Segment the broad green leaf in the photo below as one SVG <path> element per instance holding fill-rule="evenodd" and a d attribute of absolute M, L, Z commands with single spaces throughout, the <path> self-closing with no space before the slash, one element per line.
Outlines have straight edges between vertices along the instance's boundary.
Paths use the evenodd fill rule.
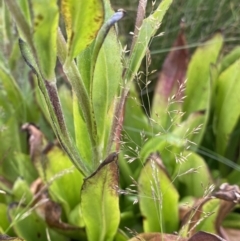
<path fill-rule="evenodd" d="M 175 175 L 176 179 L 175 185 L 177 185 L 179 191 L 182 196 L 188 196 L 201 197 L 205 194 L 204 193 L 208 187 L 210 185 L 214 182 L 213 181 L 208 168 L 203 158 L 193 152 L 186 151 L 182 154 L 187 157 L 185 161 L 176 165 L 175 170 L 174 177 Z"/>
<path fill-rule="evenodd" d="M 84 49 L 92 42 L 102 24 L 104 18 L 103 1 L 101 0 L 77 1 L 79 0 L 63 0 L 61 4 L 63 16 L 64 16 L 67 31 L 68 41 L 68 50 L 71 61 L 74 58 Z"/>
<path fill-rule="evenodd" d="M 97 144 L 97 138 L 96 121 L 92 111 L 92 107 L 88 91 L 85 86 L 84 79 L 89 82 L 89 79 L 85 78 L 82 79 L 81 73 L 79 71 L 76 65 L 75 61 L 68 62 L 64 64 L 66 60 L 67 56 L 67 52 L 66 43 L 64 38 L 61 32 L 59 30 L 58 37 L 58 56 L 60 61 L 63 66 L 64 73 L 65 73 L 72 86 L 72 89 L 77 98 L 78 103 L 74 103 L 73 108 L 74 106 L 74 112 L 76 115 L 79 107 L 83 115 L 83 120 L 85 121 L 90 139 L 91 144 L 93 148 L 94 157 L 92 161 L 92 165 L 90 166 L 91 172 L 97 167 L 98 154 L 96 150 Z M 75 126 L 78 121 L 74 119 Z M 75 133 L 77 139 L 79 133 Z M 89 171 L 88 175 L 91 173 Z"/>
<path fill-rule="evenodd" d="M 21 152 L 15 152 L 14 155 L 14 159 L 17 164 L 18 174 L 30 185 L 33 181 L 37 179 L 38 175 L 37 171 L 34 166 L 31 160 L 30 159 L 29 155 L 25 154 Z M 24 136 L 25 138 L 25 135 L 21 135 Z M 23 140 L 25 139 L 24 137 Z"/>
<path fill-rule="evenodd" d="M 210 65 L 216 62 L 223 43 L 223 38 L 221 34 L 217 32 L 214 37 L 209 40 L 202 46 L 198 47 L 191 59 L 188 69 L 187 74 L 187 81 L 185 95 L 186 93 L 186 98 L 183 105 L 183 111 L 186 112 L 183 119 L 185 119 L 193 112 L 204 110 L 208 109 L 211 96 L 210 79 Z"/>
<path fill-rule="evenodd" d="M 103 166 L 95 172 L 95 174 L 85 180 L 81 192 L 81 208 L 86 228 L 88 239 L 90 241 L 112 241 L 117 231 L 120 220 L 119 200 L 119 196 L 117 191 L 118 185 L 118 169 L 115 156 L 114 159 L 110 163 Z"/>
<path fill-rule="evenodd" d="M 3 231 L 7 230 L 8 226 L 9 228 L 10 222 L 11 221 L 9 221 L 7 212 L 8 208 L 6 204 L 2 203 L 0 203 L 0 228 L 4 229 L 3 230 Z"/>
<path fill-rule="evenodd" d="M 62 109 L 66 123 L 66 127 L 67 126 L 70 133 L 73 138 L 75 137 L 75 134 L 73 122 L 73 96 L 72 98 L 73 93 L 71 93 L 71 91 L 67 86 L 63 84 L 58 88 L 58 92 L 60 100 L 62 105 Z"/>
<path fill-rule="evenodd" d="M 94 159 L 94 150 L 93 146 L 95 145 L 96 146 L 92 140 L 91 142 L 93 132 L 92 129 L 89 129 L 88 120 L 84 114 L 84 109 L 83 111 L 82 105 L 78 100 L 77 96 L 77 92 L 73 94 L 73 110 L 74 118 L 75 138 L 77 146 L 85 161 L 91 166 L 95 169 L 94 164 L 93 157 Z M 90 95 L 90 89 L 91 67 L 91 54 L 93 46 L 93 43 L 80 53 L 77 59 L 77 66 L 81 76 L 81 80 L 83 83 L 86 89 L 87 94 Z M 96 125 L 95 128 L 96 130 Z"/>
<path fill-rule="evenodd" d="M 167 134 L 157 135 L 149 139 L 143 147 L 140 155 L 145 161 L 150 154 L 159 150 L 160 151 L 162 147 L 162 146 L 166 145 L 167 146 L 173 145 L 172 146 L 182 147 L 186 145 L 186 141 L 185 139 L 173 134 L 174 133 L 165 133 Z M 164 145 L 161 144 L 164 143 Z"/>
<path fill-rule="evenodd" d="M 146 114 L 144 112 L 135 87 L 136 86 L 132 85 L 128 96 L 126 100 L 124 118 L 122 136 L 123 144 L 121 144 L 125 154 L 132 158 L 137 158 L 139 151 L 148 139 L 153 133 L 153 127 L 147 118 Z M 131 164 L 130 167 L 131 168 L 134 164 Z M 133 168 L 133 170 L 137 167 Z"/>
<path fill-rule="evenodd" d="M 56 0 L 32 0 L 33 18 L 33 40 L 38 59 L 40 69 L 42 74 L 44 78 L 50 81 L 54 80 L 55 76 L 56 57 L 57 51 L 57 32 L 59 16 L 58 6 Z"/>
<path fill-rule="evenodd" d="M 13 225 L 15 233 L 22 238 L 23 238 L 27 241 L 35 240 L 44 241 L 48 240 L 46 230 L 47 228 L 51 240 L 67 241 L 67 238 L 63 236 L 52 230 L 48 229 L 44 220 L 43 220 L 39 217 L 37 215 L 34 211 L 30 212 L 26 212 L 29 211 L 25 209 L 20 206 L 16 206 L 16 204 L 9 207 L 9 216 L 11 219 L 11 225 Z M 27 233 L 26 230 L 26 226 L 27 228 Z"/>
<path fill-rule="evenodd" d="M 93 80 L 93 74 L 96 66 L 96 62 L 99 54 L 100 49 L 101 49 L 106 37 L 107 36 L 109 31 L 114 25 L 115 24 L 125 16 L 125 11 L 122 9 L 120 9 L 112 15 L 103 25 L 99 31 L 97 36 L 94 42 L 94 45 L 92 53 L 91 66 L 91 84 Z M 91 94 L 91 91 L 90 92 Z"/>
<path fill-rule="evenodd" d="M 46 154 L 47 159 L 45 173 L 46 181 L 51 183 L 50 188 L 49 186 L 50 193 L 55 201 L 62 204 L 64 208 L 67 215 L 69 215 L 70 211 L 80 202 L 80 191 L 83 181 L 83 177 L 81 173 L 75 168 L 66 154 L 57 146 L 53 146 Z"/>
<path fill-rule="evenodd" d="M 94 42 L 91 44 L 78 55 L 77 60 L 77 66 L 81 76 L 81 80 L 83 81 L 85 87 L 88 94 L 90 94 L 90 88 L 91 80 L 90 82 L 91 74 L 91 62 L 92 50 L 94 46 Z"/>
<path fill-rule="evenodd" d="M 132 183 L 131 177 L 138 178 L 132 173 L 139 172 L 142 166 L 138 159 L 140 151 L 145 144 L 152 135 L 154 127 L 145 114 L 141 104 L 134 84 L 132 83 L 128 96 L 126 99 L 124 115 L 123 116 L 123 126 L 121 136 L 118 136 L 122 139 L 121 147 L 123 150 L 122 156 L 120 155 L 119 165 L 122 173 L 127 173 L 120 180 L 122 183 L 123 179 L 130 185 Z"/>
<path fill-rule="evenodd" d="M 154 159 L 150 157 L 143 168 L 140 174 L 138 182 L 139 196 L 139 203 L 142 216 L 144 217 L 143 222 L 144 232 L 164 232 L 171 233 L 177 230 L 179 221 L 178 216 L 178 200 L 179 196 L 168 175 L 165 169 L 162 164 L 158 163 Z"/>
<path fill-rule="evenodd" d="M 114 241 L 128 241 L 129 239 L 129 238 L 122 230 L 118 230 L 117 234 L 115 236 Z"/>
<path fill-rule="evenodd" d="M 240 80 L 239 76 L 240 74 L 240 59 L 230 66 L 220 75 L 218 81 L 217 79 L 215 106 L 216 104 L 215 113 L 215 125 L 217 146 L 216 149 L 218 153 L 224 155 L 227 146 L 230 139 L 231 134 L 238 121 L 240 115 L 239 102 Z"/>
<path fill-rule="evenodd" d="M 201 141 L 202 137 L 201 133 L 203 134 L 201 130 L 202 130 L 204 124 L 206 119 L 206 113 L 201 112 L 199 111 L 200 112 L 195 112 L 189 115 L 189 116 L 186 120 L 181 123 L 174 129 L 173 134 L 175 136 L 184 141 L 187 148 L 187 145 L 191 146 L 192 148 L 198 147 Z"/>
<path fill-rule="evenodd" d="M 124 76 L 124 80 L 131 81 L 135 76 L 139 68 L 143 58 L 148 48 L 149 43 L 151 39 L 157 31 L 160 25 L 165 14 L 172 2 L 172 0 L 163 0 L 154 12 L 154 13 L 144 20 L 142 25 L 139 30 L 138 36 L 136 36 L 136 41 L 128 63 L 126 67 L 127 67 L 126 73 Z"/>
<path fill-rule="evenodd" d="M 69 220 L 68 218 L 69 223 L 82 228 L 85 228 L 85 224 L 83 218 L 81 209 L 81 205 L 80 203 L 72 210 L 71 211 L 69 215 Z"/>
<path fill-rule="evenodd" d="M 217 233 L 216 226 L 215 226 L 216 224 L 220 207 L 220 200 L 218 199 L 210 199 L 203 205 L 201 210 L 201 214 L 199 218 L 202 221 L 196 226 L 196 230 L 199 231 L 204 231 L 209 232 L 215 234 Z"/>
<path fill-rule="evenodd" d="M 20 202 L 25 203 L 23 204 L 28 205 L 32 200 L 33 196 L 30 190 L 30 188 L 27 182 L 21 178 L 19 178 L 15 181 L 12 192 L 13 192 L 14 197 L 14 200 Z"/>
<path fill-rule="evenodd" d="M 234 48 L 230 53 L 225 56 L 224 57 L 221 61 L 220 63 L 219 72 L 221 73 L 227 69 L 231 65 L 240 58 L 240 47 L 238 46 Z"/>
<path fill-rule="evenodd" d="M 152 137 L 143 147 L 140 153 L 140 158 L 142 165 L 152 153 L 156 153 L 156 152 L 160 153 L 163 162 L 170 175 L 172 175 L 175 169 L 175 166 L 177 162 L 181 162 L 183 158 L 183 160 L 185 160 L 185 156 L 181 154 L 187 145 L 186 140 L 182 138 L 180 138 L 172 133 L 167 133 L 154 137 Z M 137 174 L 139 171 L 140 167 L 139 167 L 136 172 Z"/>
<path fill-rule="evenodd" d="M 111 4 L 110 0 L 105 0 L 103 1 L 104 7 L 104 22 L 106 22 L 114 13 L 114 11 L 111 5 Z"/>
<path fill-rule="evenodd" d="M 94 156 L 92 144 L 90 140 L 90 135 L 85 121 L 84 120 L 83 114 L 81 110 L 75 93 L 74 92 L 72 97 L 73 105 L 73 109 L 74 125 L 75 137 L 76 145 L 83 158 L 83 159 L 88 165 L 94 169 L 93 163 L 93 156 Z"/>
<path fill-rule="evenodd" d="M 122 68 L 121 57 L 121 51 L 120 46 L 117 40 L 116 33 L 112 29 L 108 34 L 103 44 L 98 56 L 93 77 L 92 95 L 93 107 L 97 125 L 98 136 L 99 144 L 98 143 L 99 152 L 102 153 L 102 157 L 108 154 L 106 151 L 107 146 L 111 127 L 115 117 L 113 112 L 114 100 L 117 97 L 119 88 L 121 83 Z"/>

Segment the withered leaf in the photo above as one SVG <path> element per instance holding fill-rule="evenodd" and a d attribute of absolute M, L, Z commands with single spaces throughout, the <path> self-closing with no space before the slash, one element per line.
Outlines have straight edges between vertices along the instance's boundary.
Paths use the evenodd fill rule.
<path fill-rule="evenodd" d="M 167 234 L 161 233 L 144 233 L 136 236 L 129 240 L 130 241 L 187 241 L 187 238 L 182 238 L 176 235 Z"/>
<path fill-rule="evenodd" d="M 198 232 L 191 237 L 188 241 L 226 241 L 226 240 L 216 235 L 205 232 L 200 231 Z"/>
<path fill-rule="evenodd" d="M 49 227 L 55 228 L 63 230 L 75 230 L 80 229 L 77 227 L 61 221 L 61 217 L 62 211 L 61 206 L 57 203 L 51 200 L 48 194 L 46 184 L 45 186 L 41 179 L 37 179 L 31 186 L 31 190 L 33 193 L 35 197 L 33 204 L 35 204 L 35 208 L 36 212 L 39 216 L 45 220 Z"/>
<path fill-rule="evenodd" d="M 181 84 L 184 82 L 186 74 L 189 56 L 188 51 L 188 50 L 183 47 L 187 45 L 184 33 L 185 32 L 181 29 L 173 46 L 164 62 L 161 72 L 159 76 L 157 86 L 155 92 L 156 94 L 161 96 L 167 100 L 170 95 L 174 93 L 171 92 L 174 90 L 174 86 L 177 84 Z"/>
<path fill-rule="evenodd" d="M 30 156 L 32 161 L 35 162 L 38 157 L 41 156 L 44 146 L 44 136 L 42 132 L 33 124 L 28 123 L 24 123 L 21 128 L 22 130 L 27 132 L 28 134 L 28 139 L 30 151 Z"/>
<path fill-rule="evenodd" d="M 0 241 L 7 241 L 5 240 L 10 241 L 25 241 L 23 239 L 16 237 L 11 237 L 9 236 L 4 234 L 0 234 Z"/>
<path fill-rule="evenodd" d="M 182 226 L 187 225 L 187 223 L 191 223 L 188 227 L 188 229 L 190 233 L 190 235 L 193 235 L 196 231 L 197 227 L 196 223 L 200 220 L 201 216 L 202 215 L 204 206 L 209 204 L 214 199 L 219 201 L 217 205 L 218 205 L 217 212 L 213 220 L 213 227 L 215 231 L 219 235 L 225 239 L 212 239 L 215 240 L 230 240 L 227 236 L 222 227 L 222 223 L 225 218 L 229 212 L 231 212 L 236 205 L 239 201 L 240 194 L 239 187 L 236 185 L 230 185 L 227 183 L 225 183 L 220 186 L 220 188 L 211 195 L 207 197 L 200 199 L 196 201 L 193 207 L 185 216 L 182 223 Z M 201 238 L 205 235 L 201 234 L 200 236 L 195 236 Z M 191 222 L 189 222 L 189 217 L 191 220 Z M 209 240 L 204 238 L 203 240 L 207 240 Z M 203 239 L 195 239 L 197 240 L 201 240 Z"/>
<path fill-rule="evenodd" d="M 161 233 L 146 233 L 140 234 L 133 238 L 128 241 L 225 241 L 225 239 L 223 239 L 220 237 L 216 235 L 205 232 L 199 231 L 190 238 L 189 239 L 187 238 L 180 237 L 176 235 L 167 234 Z"/>

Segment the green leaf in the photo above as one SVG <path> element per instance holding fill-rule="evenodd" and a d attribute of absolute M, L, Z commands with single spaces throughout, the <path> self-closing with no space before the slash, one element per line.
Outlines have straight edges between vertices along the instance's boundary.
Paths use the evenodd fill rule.
<path fill-rule="evenodd" d="M 123 142 L 122 146 L 124 153 L 130 157 L 130 158 L 134 158 L 138 157 L 139 153 L 138 153 L 142 148 L 146 141 L 152 134 L 153 128 L 149 122 L 143 110 L 134 84 L 132 84 L 128 97 L 126 100 L 124 118 L 122 136 Z M 135 170 L 137 164 L 132 163 L 131 165 L 127 165 L 133 170 Z"/>
<path fill-rule="evenodd" d="M 86 124 L 89 137 L 93 150 L 94 156 L 91 162 L 90 167 L 92 171 L 96 168 L 98 164 L 97 162 L 98 158 L 97 159 L 98 153 L 96 152 L 97 142 L 97 138 L 96 121 L 94 117 L 88 91 L 85 86 L 84 79 L 88 82 L 90 78 L 82 78 L 82 77 L 77 68 L 75 61 L 68 62 L 67 64 L 64 64 L 66 60 L 67 56 L 66 42 L 61 32 L 59 30 L 58 39 L 58 56 L 60 61 L 63 66 L 64 63 L 63 69 L 66 76 L 72 85 L 72 89 L 74 92 L 73 98 L 74 98 L 73 108 L 74 108 L 74 126 L 78 125 L 78 121 L 82 120 L 75 119 L 78 114 L 80 108 L 82 115 L 82 119 Z M 77 129 L 75 127 L 75 131 L 78 130 L 81 131 L 81 126 Z M 78 138 L 78 132 L 75 133 L 76 138 Z M 77 104 L 76 102 L 77 99 Z"/>
<path fill-rule="evenodd" d="M 134 46 L 128 63 L 126 72 L 124 76 L 124 80 L 131 81 L 135 76 L 138 70 L 146 52 L 148 48 L 149 43 L 151 39 L 154 35 L 158 29 L 160 25 L 165 14 L 172 2 L 172 0 L 163 0 L 154 12 L 154 13 L 144 20 L 142 26 L 141 26 L 139 31 L 138 36 L 136 36 L 135 46 Z"/>
<path fill-rule="evenodd" d="M 225 70 L 219 77 L 217 81 L 216 92 L 215 107 L 216 105 L 215 112 L 215 125 L 217 146 L 216 149 L 219 154 L 224 155 L 228 144 L 230 139 L 231 134 L 238 121 L 240 115 L 239 102 L 240 80 L 239 76 L 240 74 L 240 69 L 239 67 L 240 63 L 240 59 L 239 59 Z"/>
<path fill-rule="evenodd" d="M 107 151 L 107 146 L 111 129 L 112 124 L 114 120 L 114 103 L 116 100 L 121 82 L 122 69 L 121 56 L 121 51 L 119 43 L 118 43 L 116 34 L 114 30 L 111 30 L 108 34 L 103 44 L 98 56 L 93 77 L 92 95 L 93 107 L 96 121 L 97 125 L 98 138 L 99 142 L 98 147 L 99 151 L 102 155 L 101 159 L 108 154 Z"/>
<path fill-rule="evenodd" d="M 206 113 L 201 112 L 199 111 L 200 112 L 195 112 L 189 115 L 189 117 L 175 128 L 173 132 L 173 135 L 184 141 L 187 148 L 187 145 L 191 146 L 193 148 L 198 147 L 201 141 L 203 132 L 201 131 L 206 120 Z"/>
<path fill-rule="evenodd" d="M 114 25 L 115 24 L 125 16 L 125 11 L 122 9 L 120 9 L 112 15 L 103 25 L 99 31 L 99 32 L 95 40 L 93 49 L 92 53 L 91 68 L 91 84 L 92 82 L 92 75 L 94 72 L 96 66 L 96 62 L 99 54 L 100 49 L 101 49 L 107 35 L 109 31 Z M 90 92 L 91 94 L 91 91 Z"/>
<path fill-rule="evenodd" d="M 77 66 L 81 76 L 81 81 L 83 81 L 85 87 L 88 94 L 90 94 L 90 88 L 91 80 L 90 82 L 91 74 L 91 60 L 92 52 L 94 44 L 94 42 L 90 45 L 79 54 L 77 58 Z"/>
<path fill-rule="evenodd" d="M 19 178 L 15 181 L 12 192 L 13 192 L 14 197 L 14 200 L 20 202 L 20 201 L 25 204 L 27 205 L 28 204 L 32 201 L 33 197 L 32 192 L 31 194 L 30 188 L 26 181 L 21 178 Z"/>
<path fill-rule="evenodd" d="M 29 185 L 35 180 L 38 178 L 38 174 L 37 171 L 34 166 L 30 159 L 30 156 L 21 152 L 15 152 L 14 155 L 14 159 L 17 164 L 18 173 Z"/>
<path fill-rule="evenodd" d="M 79 171 L 72 165 L 72 163 L 66 154 L 57 146 L 53 146 L 46 154 L 47 159 L 45 173 L 45 178 L 47 182 L 51 183 L 50 188 L 49 186 L 50 193 L 55 201 L 62 204 L 64 208 L 67 215 L 68 216 L 70 212 L 80 201 L 80 191 L 83 181 L 83 177 Z"/>
<path fill-rule="evenodd" d="M 197 231 L 204 231 L 209 232 L 215 234 L 217 233 L 216 226 L 215 226 L 216 224 L 220 207 L 220 200 L 218 199 L 210 199 L 203 205 L 199 219 L 203 219 L 202 220 L 196 228 Z"/>
<path fill-rule="evenodd" d="M 183 151 L 187 145 L 187 143 L 185 139 L 176 135 L 173 133 L 167 133 L 165 134 L 161 134 L 150 139 L 149 139 L 143 147 L 140 153 L 140 157 L 141 163 L 144 163 L 151 154 L 156 152 L 160 153 L 163 162 L 171 177 L 174 172 L 175 168 L 177 162 L 182 162 L 180 161 L 185 160 L 185 156 L 183 155 Z M 139 166 L 138 171 L 140 168 Z"/>
<path fill-rule="evenodd" d="M 54 80 L 55 76 L 56 57 L 57 51 L 57 33 L 59 14 L 57 2 L 56 0 L 34 0 L 32 1 L 33 19 L 33 40 L 38 59 L 41 72 L 44 78 L 48 80 Z"/>
<path fill-rule="evenodd" d="M 190 62 L 187 73 L 186 96 L 183 106 L 183 111 L 186 112 L 184 116 L 184 120 L 193 112 L 204 110 L 208 109 L 211 96 L 210 79 L 210 65 L 216 62 L 223 43 L 223 38 L 221 34 L 217 32 L 214 37 L 207 41 L 204 45 L 199 47 L 195 52 Z"/>
<path fill-rule="evenodd" d="M 63 114 L 66 122 L 66 126 L 67 126 L 70 133 L 73 138 L 75 137 L 75 134 L 73 122 L 73 96 L 72 98 L 73 93 L 71 91 L 67 86 L 63 84 L 58 88 L 58 92 L 60 100 L 61 101 Z"/>
<path fill-rule="evenodd" d="M 240 58 L 240 46 L 238 46 L 234 48 L 230 53 L 225 56 L 224 57 L 221 61 L 219 69 L 220 69 L 219 72 L 221 73 L 227 69 L 231 65 Z"/>
<path fill-rule="evenodd" d="M 58 137 L 59 141 L 75 165 L 84 175 L 88 175 L 90 171 L 84 162 L 79 152 L 76 147 L 75 143 L 74 143 L 72 138 L 69 134 L 66 126 L 64 117 L 62 111 L 61 105 L 57 91 L 57 87 L 55 82 L 49 82 L 43 79 L 33 55 L 30 50 L 28 46 L 25 42 L 20 39 L 19 44 L 22 55 L 25 61 L 32 70 L 37 77 L 38 81 L 38 85 L 44 96 L 52 122 L 52 126 L 57 137 Z"/>
<path fill-rule="evenodd" d="M 226 217 L 223 222 L 223 226 L 226 228 L 238 229 L 239 231 L 240 227 L 240 217 L 239 213 L 234 212 L 230 212 L 232 213 L 229 213 Z"/>
<path fill-rule="evenodd" d="M 201 197 L 203 196 L 205 191 L 208 187 L 210 185 L 214 182 L 213 181 L 208 168 L 203 158 L 193 152 L 186 151 L 182 154 L 187 157 L 185 161 L 176 165 L 174 175 L 176 179 L 175 185 L 177 185 L 179 191 L 182 196 L 188 196 Z"/>
<path fill-rule="evenodd" d="M 114 241 L 128 241 L 129 239 L 129 238 L 122 230 L 118 230 L 118 231 L 114 239 Z"/>
<path fill-rule="evenodd" d="M 82 228 L 85 228 L 85 224 L 82 216 L 81 205 L 80 203 L 70 212 L 69 217 L 69 223 Z"/>
<path fill-rule="evenodd" d="M 170 179 L 166 171 L 157 155 L 151 155 L 142 170 L 140 174 L 138 182 L 139 194 L 139 202 L 141 213 L 144 218 L 143 220 L 144 232 L 157 232 L 157 231 L 170 233 L 177 230 L 179 221 L 178 216 L 178 200 L 179 196 Z"/>
<path fill-rule="evenodd" d="M 9 228 L 10 222 L 8 219 L 7 210 L 8 208 L 6 204 L 0 203 L 0 218 L 1 216 L 0 221 L 0 229 L 2 228 L 3 230 L 7 230 L 8 226 Z"/>
<path fill-rule="evenodd" d="M 86 229 L 89 241 L 112 241 L 117 231 L 118 226 L 120 221 L 119 200 L 119 196 L 117 191 L 118 185 L 118 169 L 117 164 L 115 161 L 116 158 L 114 154 L 113 159 L 110 155 L 110 160 L 106 159 L 106 162 L 111 161 L 108 165 L 107 163 L 98 169 L 91 177 L 85 179 L 81 192 L 81 208 L 83 215 L 84 221 L 86 225 Z"/>
<path fill-rule="evenodd" d="M 80 106 L 79 105 L 77 98 L 75 93 L 74 92 L 72 97 L 73 105 L 73 109 L 74 125 L 75 137 L 76 145 L 84 160 L 88 165 L 94 169 L 93 162 L 94 164 L 93 158 L 94 154 L 92 144 L 90 140 L 90 134 L 85 121 L 84 120 L 83 114 Z"/>
<path fill-rule="evenodd" d="M 186 142 L 184 139 L 172 133 L 165 133 L 167 134 L 157 135 L 149 139 L 143 147 L 141 151 L 140 156 L 143 159 L 141 160 L 146 160 L 151 153 L 158 151 L 162 152 L 163 149 L 168 146 L 168 147 L 171 146 L 181 147 L 185 146 Z"/>
<path fill-rule="evenodd" d="M 44 241 L 48 240 L 46 230 L 47 229 L 49 233 L 50 239 L 51 240 L 67 241 L 67 238 L 59 234 L 52 230 L 48 229 L 45 222 L 39 217 L 37 215 L 34 211 L 30 212 L 26 212 L 27 210 L 15 204 L 14 204 L 9 207 L 9 216 L 11 219 L 11 224 L 14 228 L 14 230 L 18 236 L 22 237 L 23 238 L 28 241 L 33 240 Z M 26 230 L 26 226 L 27 228 L 27 233 Z"/>
<path fill-rule="evenodd" d="M 64 17 L 67 30 L 68 42 L 68 48 L 69 56 L 71 60 L 74 58 L 84 49 L 92 42 L 102 24 L 104 18 L 103 1 L 101 0 L 79 1 L 77 0 L 64 0 L 61 2 L 62 6 L 62 12 Z"/>

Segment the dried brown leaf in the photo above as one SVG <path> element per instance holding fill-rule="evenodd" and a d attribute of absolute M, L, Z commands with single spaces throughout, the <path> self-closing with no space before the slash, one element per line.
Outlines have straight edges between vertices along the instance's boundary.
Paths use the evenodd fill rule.
<path fill-rule="evenodd" d="M 226 240 L 216 235 L 209 233 L 200 231 L 198 232 L 191 237 L 188 241 L 226 241 Z"/>
<path fill-rule="evenodd" d="M 171 95 L 172 95 L 174 90 L 176 91 L 176 85 L 181 85 L 184 81 L 185 80 L 189 56 L 188 50 L 183 46 L 187 45 L 183 29 L 181 30 L 177 37 L 177 38 L 173 46 L 164 62 L 161 72 L 159 76 L 156 88 L 155 93 L 161 96 L 166 102 Z M 175 96 L 179 98 L 182 96 Z"/>
<path fill-rule="evenodd" d="M 26 123 L 24 124 L 23 124 L 21 128 L 22 130 L 27 132 L 28 134 L 28 138 L 30 153 L 30 157 L 33 162 L 36 162 L 41 155 L 45 145 L 44 141 L 45 139 L 43 134 L 34 124 Z"/>
<path fill-rule="evenodd" d="M 23 239 L 16 237 L 9 237 L 9 236 L 4 234 L 0 234 L 0 241 L 7 241 L 5 240 L 12 241 L 25 241 Z"/>
<path fill-rule="evenodd" d="M 47 188 L 40 178 L 39 178 L 32 184 L 30 189 L 34 195 L 34 199 L 33 205 L 35 205 L 35 209 L 37 214 L 43 219 L 45 220 L 49 227 L 50 227 L 62 230 L 74 230 L 79 229 L 78 227 L 71 225 L 68 224 L 61 221 L 61 217 L 62 211 L 61 206 L 57 203 L 51 200 L 48 194 Z"/>
<path fill-rule="evenodd" d="M 142 233 L 144 234 L 140 234 L 129 240 L 130 241 L 187 241 L 187 238 L 182 238 L 176 235 L 167 234 L 157 233 Z"/>

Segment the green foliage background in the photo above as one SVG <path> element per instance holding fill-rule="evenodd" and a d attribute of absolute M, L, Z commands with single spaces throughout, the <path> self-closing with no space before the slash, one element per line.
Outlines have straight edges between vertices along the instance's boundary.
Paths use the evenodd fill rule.
<path fill-rule="evenodd" d="M 50 1 L 31 1 L 31 9 L 28 1 L 1 0 L 0 8 L 0 116 L 0 240 L 7 240 L 2 234 L 17 236 L 27 241 L 38 240 L 78 240 L 127 241 L 137 234 L 144 232 L 149 235 L 155 231 L 162 234 L 177 232 L 186 241 L 199 231 L 205 231 L 220 235 L 219 227 L 240 229 L 240 217 L 235 206 L 239 201 L 239 179 L 240 163 L 239 146 L 240 142 L 239 131 L 240 52 L 238 47 L 240 36 L 240 8 L 238 0 L 187 1 L 175 0 L 169 8 L 171 1 L 148 1 L 145 19 L 130 53 L 124 51 L 124 46 L 130 49 L 138 1 L 111 1 L 114 9 L 123 8 L 128 14 L 120 21 L 125 12 L 114 13 L 108 1 L 94 0 L 86 2 L 74 0 Z M 187 82 L 180 85 L 173 79 L 174 84 L 165 101 L 159 97 L 156 90 L 159 82 L 167 82 L 173 66 L 170 56 L 177 52 L 170 49 L 178 37 L 180 31 L 188 41 L 182 47 L 189 50 L 191 57 L 185 69 L 181 69 Z M 186 213 L 190 210 L 191 218 L 184 219 L 180 210 L 186 202 L 199 206 L 182 210 Z M 179 89 L 184 95 L 179 103 L 172 97 Z M 187 221 L 193 218 L 203 222 L 196 227 L 192 227 Z M 213 184 L 217 189 L 224 181 L 230 186 L 221 186 L 220 193 L 213 193 Z M 116 131 L 123 119 L 122 134 Z M 161 11 L 155 11 L 161 2 Z M 59 21 L 62 31 L 56 29 Z M 156 113 L 165 116 L 159 119 Z M 148 76 L 144 74 L 157 70 Z M 227 208 L 222 212 L 223 203 Z M 43 9 L 49 3 L 47 11 Z M 77 17 L 81 9 L 82 15 Z M 184 18 L 184 26 L 180 23 Z M 165 91 L 163 84 L 161 91 Z M 36 124 L 40 129 L 30 123 Z"/>

